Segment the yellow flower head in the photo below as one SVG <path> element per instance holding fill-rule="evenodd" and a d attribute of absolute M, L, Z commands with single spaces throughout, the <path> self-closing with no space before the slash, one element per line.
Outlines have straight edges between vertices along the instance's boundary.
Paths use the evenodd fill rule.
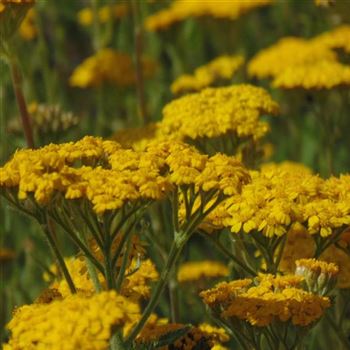
<path fill-rule="evenodd" d="M 295 274 L 298 275 L 303 276 L 309 291 L 323 295 L 327 294 L 335 285 L 337 276 L 339 272 L 339 268 L 333 263 L 329 263 L 322 261 L 314 259 L 300 259 L 295 262 L 296 264 L 296 269 Z"/>
<path fill-rule="evenodd" d="M 216 261 L 208 261 L 204 261 L 194 262 L 189 262 L 182 264 L 179 268 L 177 277 L 179 282 L 190 282 L 197 281 L 203 279 L 207 279 L 225 277 L 229 275 L 229 270 L 226 265 Z"/>
<path fill-rule="evenodd" d="M 249 75 L 261 78 L 275 77 L 283 72 L 287 69 L 294 69 L 294 67 L 301 65 L 312 65 L 316 62 L 321 61 L 336 61 L 336 55 L 333 51 L 321 44 L 316 42 L 306 40 L 301 38 L 291 37 L 286 37 L 270 47 L 263 50 L 256 55 L 248 64 L 248 71 Z"/>
<path fill-rule="evenodd" d="M 201 293 L 204 302 L 212 309 L 215 314 L 224 319 L 233 319 L 243 322 L 247 322 L 253 326 L 262 327 L 272 324 L 270 323 L 291 321 L 293 325 L 302 326 L 307 326 L 313 323 L 323 315 L 324 310 L 330 306 L 330 302 L 329 298 L 313 294 L 298 288 L 302 278 L 295 276 L 285 276 L 275 277 L 271 275 L 260 275 L 256 280 L 257 285 L 253 285 L 251 280 L 240 280 L 218 285 L 212 289 Z M 239 288 L 241 283 L 244 288 Z"/>
<path fill-rule="evenodd" d="M 104 292 L 88 297 L 81 295 L 76 295 L 70 296 L 62 300 L 56 300 L 46 304 L 35 304 L 23 306 L 17 309 L 7 327 L 11 332 L 11 336 L 9 345 L 18 350 L 37 349 L 45 349 L 60 350 L 64 349 L 107 350 L 109 347 L 109 341 L 112 334 L 112 327 L 123 327 L 130 319 L 134 314 L 139 312 L 138 307 L 113 291 L 108 292 Z M 30 327 L 27 326 L 30 321 Z"/>
<path fill-rule="evenodd" d="M 52 144 L 36 150 L 20 150 L 14 156 L 0 171 L 0 187 L 18 189 L 18 198 L 25 201 L 30 193 L 41 206 L 49 203 L 54 193 L 60 193 L 67 200 L 87 198 L 91 203 L 95 212 L 100 214 L 108 210 L 117 210 L 127 202 L 132 202 L 143 199 L 149 200 L 162 198 L 172 188 L 168 178 L 160 175 L 162 162 L 146 153 L 139 153 L 129 150 L 122 150 L 118 143 L 111 141 L 105 141 L 99 138 L 85 137 L 81 141 L 62 144 Z M 136 164 L 128 162 L 121 167 L 118 161 L 129 157 L 137 160 Z"/>
<path fill-rule="evenodd" d="M 235 0 L 217 2 L 213 0 L 205 1 L 196 1 L 176 0 L 172 2 L 170 7 L 155 14 L 148 17 L 145 22 L 146 29 L 150 31 L 162 30 L 167 28 L 176 23 L 191 17 L 198 17 L 209 16 L 217 18 L 234 20 L 256 8 L 268 5 L 272 3 L 272 0 L 255 0 L 233 1 Z"/>
<path fill-rule="evenodd" d="M 346 53 L 350 53 L 350 25 L 343 24 L 314 38 L 313 41 L 328 48 L 333 49 L 343 49 Z"/>
<path fill-rule="evenodd" d="M 259 139 L 265 135 L 269 129 L 268 125 L 260 120 L 259 117 L 264 114 L 274 115 L 278 113 L 279 109 L 277 104 L 264 89 L 249 85 L 242 84 L 228 87 L 216 88 L 207 88 L 198 93 L 191 94 L 172 101 L 163 110 L 163 119 L 160 126 L 161 132 L 166 135 L 176 134 L 181 138 L 187 138 L 191 140 L 221 136 L 229 132 L 235 133 L 239 138 L 250 137 L 255 140 Z"/>
<path fill-rule="evenodd" d="M 173 94 L 177 94 L 185 92 L 198 91 L 210 86 L 214 83 L 219 80 L 230 80 L 238 69 L 241 67 L 244 62 L 243 56 L 237 55 L 230 56 L 226 55 L 225 56 L 221 56 L 215 59 L 203 66 L 199 67 L 195 70 L 193 75 L 183 75 L 178 78 L 173 82 L 171 86 L 171 90 Z"/>
<path fill-rule="evenodd" d="M 129 86 L 134 84 L 136 80 L 136 74 L 132 59 L 128 54 L 118 52 L 112 49 L 105 48 L 83 61 L 74 71 L 71 76 L 69 81 L 71 86 L 76 87 L 83 88 L 99 86 L 103 83 L 111 83 L 120 86 Z M 142 62 L 144 77 L 149 78 L 154 74 L 156 67 L 154 61 L 144 58 Z"/>
<path fill-rule="evenodd" d="M 302 89 L 311 90 L 330 89 L 343 86 L 350 86 L 350 67 L 334 61 L 325 60 L 323 61 L 311 62 L 308 64 L 302 64 L 295 66 L 291 66 L 275 76 L 273 83 L 273 86 L 284 89 Z"/>

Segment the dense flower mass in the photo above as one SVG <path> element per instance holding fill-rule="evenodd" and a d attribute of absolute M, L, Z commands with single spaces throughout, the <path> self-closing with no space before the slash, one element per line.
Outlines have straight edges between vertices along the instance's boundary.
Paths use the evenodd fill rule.
<path fill-rule="evenodd" d="M 214 189 L 228 195 L 240 190 L 241 185 L 249 180 L 249 175 L 240 162 L 231 157 L 220 155 L 210 157 L 201 154 L 193 147 L 180 142 L 170 142 L 156 143 L 144 152 L 138 152 L 128 149 L 122 149 L 118 143 L 111 141 L 104 141 L 100 138 L 86 137 L 76 143 L 52 144 L 36 150 L 21 150 L 16 153 L 13 158 L 0 169 L 0 187 L 18 190 L 18 200 L 26 200 L 29 194 L 33 194 L 35 201 L 42 205 L 48 204 L 55 193 L 61 193 L 66 200 L 87 199 L 92 203 L 94 211 L 99 215 L 106 211 L 119 209 L 126 203 L 141 200 L 152 200 L 161 199 L 172 189 L 173 185 L 193 184 L 205 192 Z"/>
<path fill-rule="evenodd" d="M 335 61 L 336 59 L 336 54 L 323 45 L 297 37 L 288 37 L 282 39 L 278 42 L 270 47 L 263 50 L 256 55 L 248 64 L 248 72 L 251 76 L 255 76 L 259 78 L 275 77 L 277 75 L 281 73 L 286 69 L 300 65 L 310 64 L 311 65 L 315 62 L 322 60 Z"/>
<path fill-rule="evenodd" d="M 188 262 L 183 264 L 179 267 L 178 274 L 178 278 L 177 276 L 179 282 L 186 282 L 197 281 L 203 279 L 207 279 L 225 277 L 229 275 L 229 270 L 226 265 L 216 261 L 200 261 L 198 262 Z"/>
<path fill-rule="evenodd" d="M 319 176 L 311 174 L 307 168 L 296 165 L 292 166 L 288 165 L 274 166 L 264 166 L 261 171 L 251 171 L 252 182 L 244 186 L 241 193 L 229 198 L 211 214 L 207 221 L 215 227 L 230 227 L 232 232 L 248 232 L 260 231 L 266 236 L 271 237 L 275 235 L 280 236 L 287 232 L 291 224 L 299 223 L 304 225 L 310 234 L 318 234 L 325 238 L 350 223 L 350 207 L 349 196 L 343 191 L 348 185 L 348 176 L 334 177 L 324 181 Z"/>
<path fill-rule="evenodd" d="M 330 302 L 329 298 L 313 294 L 305 291 L 299 288 L 302 279 L 295 276 L 288 276 L 274 277 L 271 275 L 259 275 L 257 286 L 251 285 L 251 281 L 247 280 L 241 281 L 242 285 L 239 285 L 239 281 L 234 281 L 229 284 L 221 284 L 210 290 L 202 292 L 201 295 L 205 303 L 209 305 L 214 311 L 219 313 L 223 319 L 228 319 L 232 318 L 248 322 L 253 326 L 262 327 L 267 326 L 275 322 L 286 322 L 290 320 L 294 325 L 303 326 L 308 326 L 320 318 L 325 310 L 330 306 Z"/>
<path fill-rule="evenodd" d="M 8 328 L 11 332 L 10 342 L 3 347 L 7 350 L 13 349 L 22 350 L 35 349 L 70 350 L 80 349 L 93 350 L 107 350 L 109 347 L 109 341 L 112 334 L 112 327 L 122 327 L 134 314 L 138 312 L 138 307 L 113 291 L 105 292 L 89 297 L 81 295 L 70 296 L 62 300 L 56 300 L 47 304 L 35 304 L 22 306 L 16 310 L 13 318 L 8 325 Z"/>
<path fill-rule="evenodd" d="M 205 137 L 210 138 L 222 135 L 228 132 L 234 132 L 240 137 L 250 137 L 258 139 L 265 135 L 269 128 L 267 123 L 260 120 L 260 115 L 266 114 L 273 115 L 277 114 L 279 109 L 277 104 L 264 89 L 248 85 L 237 85 L 235 86 L 216 88 L 207 88 L 198 93 L 191 94 L 172 101 L 163 110 L 163 120 L 161 124 L 161 131 L 165 134 L 173 134 L 178 135 L 183 138 L 196 139 Z"/>
<path fill-rule="evenodd" d="M 244 62 L 243 56 L 239 55 L 234 55 L 230 56 L 226 55 L 217 58 L 204 65 L 197 68 L 192 75 L 188 74 L 183 75 L 178 78 L 172 83 L 171 87 L 171 91 L 176 94 L 194 91 L 199 91 L 205 88 L 210 86 L 214 83 L 221 80 L 227 80 L 232 79 L 237 70 L 241 67 Z"/>
<path fill-rule="evenodd" d="M 350 54 L 350 26 L 345 24 L 344 24 L 337 27 L 314 38 L 313 41 L 318 43 L 320 45 L 327 47 L 331 49 L 341 49 Z"/>
<path fill-rule="evenodd" d="M 273 82 L 273 86 L 284 89 L 294 89 L 298 88 L 309 89 L 329 89 L 342 86 L 350 86 L 350 66 L 341 64 L 337 62 L 324 60 L 326 61 L 311 62 L 308 64 L 301 64 L 294 67 L 289 67 L 284 70 L 281 73 L 277 74 Z"/>
<path fill-rule="evenodd" d="M 179 22 L 191 17 L 196 17 L 209 16 L 217 18 L 222 18 L 234 20 L 256 8 L 262 7 L 271 4 L 273 0 L 256 0 L 234 1 L 217 2 L 212 0 L 203 2 L 201 1 L 174 0 L 170 7 L 155 14 L 150 16 L 146 19 L 145 26 L 149 31 L 163 30 L 169 27 L 175 23 Z"/>
<path fill-rule="evenodd" d="M 101 50 L 94 55 L 88 58 L 84 61 L 75 69 L 70 78 L 70 85 L 76 87 L 83 88 L 99 86 L 103 83 L 109 83 L 120 86 L 129 86 L 134 84 L 136 80 L 136 74 L 132 59 L 128 54 L 122 53 L 109 48 L 101 49 Z M 155 63 L 152 60 L 144 58 L 142 64 L 145 78 L 150 77 L 154 74 L 156 67 Z"/>

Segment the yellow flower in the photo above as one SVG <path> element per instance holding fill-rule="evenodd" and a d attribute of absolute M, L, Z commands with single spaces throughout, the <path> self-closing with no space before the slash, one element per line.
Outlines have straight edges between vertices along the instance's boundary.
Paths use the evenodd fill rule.
<path fill-rule="evenodd" d="M 295 274 L 298 275 L 303 276 L 309 291 L 323 295 L 328 294 L 332 290 L 335 285 L 337 276 L 339 272 L 338 266 L 333 263 L 327 263 L 323 261 L 314 259 L 300 259 L 296 261 L 296 269 Z"/>
<path fill-rule="evenodd" d="M 330 307 L 330 302 L 329 298 L 313 294 L 298 288 L 302 279 L 298 276 L 283 276 L 275 277 L 271 275 L 260 275 L 256 280 L 256 285 L 252 285 L 252 280 L 240 280 L 218 285 L 212 289 L 202 292 L 200 295 L 205 303 L 219 316 L 224 319 L 235 319 L 239 321 L 247 322 L 253 326 L 264 327 L 274 323 L 291 321 L 293 325 L 302 326 L 308 326 L 320 318 L 323 314 L 326 308 Z"/>
<path fill-rule="evenodd" d="M 251 137 L 255 140 L 259 139 L 265 135 L 269 129 L 267 123 L 261 121 L 259 117 L 264 114 L 274 115 L 278 113 L 279 109 L 277 104 L 264 89 L 249 85 L 242 84 L 228 87 L 214 88 L 207 88 L 198 93 L 191 94 L 172 101 L 163 110 L 163 119 L 160 125 L 160 132 L 166 135 L 173 134 L 177 135 L 181 138 L 187 138 L 191 140 L 218 137 L 230 132 L 235 133 L 238 138 Z"/>
<path fill-rule="evenodd" d="M 272 3 L 272 0 L 254 0 L 218 2 L 213 0 L 205 1 L 196 1 L 176 0 L 172 2 L 170 7 L 148 17 L 145 22 L 145 26 L 147 30 L 152 31 L 165 29 L 177 22 L 182 21 L 190 17 L 194 17 L 211 16 L 217 18 L 224 18 L 234 20 L 256 8 L 268 5 Z"/>
<path fill-rule="evenodd" d="M 189 262 L 182 264 L 179 268 L 177 277 L 179 282 L 186 282 L 197 281 L 201 279 L 206 279 L 224 277 L 228 276 L 229 270 L 226 265 L 216 261 L 211 261 L 203 260 L 205 261 L 193 262 Z"/>
<path fill-rule="evenodd" d="M 309 64 L 302 64 L 287 68 L 280 73 L 276 75 L 272 86 L 285 89 L 305 89 L 307 90 L 314 89 L 318 90 L 323 89 L 329 89 L 344 86 L 350 86 L 350 67 L 337 62 L 325 60 L 325 61 L 310 62 Z"/>
<path fill-rule="evenodd" d="M 215 82 L 219 80 L 228 80 L 232 78 L 235 73 L 242 65 L 244 61 L 243 56 L 237 55 L 230 56 L 226 55 L 218 57 L 205 65 L 200 67 L 195 70 L 193 75 L 183 75 L 178 78 L 173 82 L 171 86 L 171 90 L 173 94 L 178 94 L 183 92 L 198 91 L 202 90 L 202 89 L 211 85 Z"/>
<path fill-rule="evenodd" d="M 343 49 L 345 52 L 350 53 L 350 25 L 343 24 L 329 31 L 325 32 L 320 35 L 315 37 L 313 41 L 328 48 L 333 49 Z"/>
<path fill-rule="evenodd" d="M 123 53 L 107 48 L 102 49 L 94 55 L 87 58 L 74 70 L 69 80 L 70 85 L 76 87 L 83 88 L 99 86 L 103 83 L 106 82 L 121 86 L 129 86 L 134 84 L 136 80 L 136 74 L 132 59 L 128 54 Z M 156 67 L 155 62 L 145 57 L 142 62 L 144 77 L 149 78 L 154 74 Z"/>
<path fill-rule="evenodd" d="M 321 61 L 336 61 L 336 54 L 331 50 L 319 43 L 295 37 L 287 37 L 282 39 L 272 46 L 261 51 L 248 63 L 248 74 L 260 78 L 275 77 L 279 74 L 283 73 L 285 69 L 291 69 L 299 65 L 312 65 L 316 62 Z"/>
<path fill-rule="evenodd" d="M 72 350 L 76 349 L 97 350 L 107 350 L 109 347 L 109 341 L 112 334 L 112 327 L 123 327 L 133 316 L 139 312 L 138 307 L 113 291 L 108 292 L 102 292 L 90 297 L 79 295 L 70 296 L 62 300 L 55 300 L 47 304 L 35 304 L 23 306 L 17 309 L 7 327 L 11 332 L 11 337 L 9 343 L 14 349 L 23 350 L 33 349 Z"/>

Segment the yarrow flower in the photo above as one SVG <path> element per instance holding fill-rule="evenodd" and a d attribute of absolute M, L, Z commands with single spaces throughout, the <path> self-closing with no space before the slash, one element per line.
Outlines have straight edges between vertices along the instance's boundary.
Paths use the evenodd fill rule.
<path fill-rule="evenodd" d="M 163 112 L 163 119 L 160 125 L 160 133 L 166 135 L 174 135 L 180 139 L 196 141 L 200 146 L 200 142 L 210 138 L 221 137 L 228 133 L 230 139 L 239 144 L 239 139 L 250 138 L 255 141 L 263 137 L 269 129 L 269 125 L 258 118 L 263 114 L 274 115 L 278 113 L 279 109 L 277 104 L 264 89 L 249 85 L 242 84 L 228 87 L 214 88 L 207 88 L 198 93 L 191 94 L 174 100 L 164 107 Z M 235 134 L 238 141 L 234 138 Z"/>
<path fill-rule="evenodd" d="M 199 91 L 205 88 L 210 86 L 214 83 L 221 80 L 227 80 L 232 79 L 237 70 L 241 67 L 244 62 L 243 56 L 239 55 L 225 55 L 217 58 L 204 65 L 199 67 L 194 71 L 193 75 L 186 74 L 181 76 L 174 81 L 171 86 L 171 90 L 173 94 L 176 94 L 194 91 Z"/>
<path fill-rule="evenodd" d="M 127 150 L 122 151 L 118 143 L 91 137 L 87 137 L 75 143 L 67 143 L 58 145 L 52 144 L 36 150 L 20 150 L 14 156 L 0 171 L 0 187 L 18 189 L 18 199 L 23 200 L 28 199 L 28 194 L 33 194 L 36 201 L 42 205 L 47 205 L 55 192 L 61 193 L 68 200 L 86 198 L 91 202 L 96 213 L 102 213 L 108 210 L 118 209 L 126 202 L 132 202 L 142 198 L 162 198 L 171 187 L 170 183 L 165 177 L 160 175 L 160 168 L 150 171 L 149 164 L 159 164 L 156 159 L 149 155 L 135 154 L 140 160 L 144 159 L 145 163 L 140 162 L 140 168 L 124 169 L 116 168 L 115 158 L 125 152 L 127 156 L 134 153 Z M 84 165 L 76 168 L 75 162 L 77 162 Z"/>
<path fill-rule="evenodd" d="M 325 60 L 327 61 L 319 61 L 308 64 L 302 64 L 287 68 L 282 72 L 276 75 L 276 76 L 272 83 L 274 87 L 285 89 L 296 89 L 300 88 L 309 90 L 310 89 L 314 89 L 318 90 L 323 89 L 330 89 L 343 86 L 350 86 L 350 66 L 345 65 L 337 62 Z"/>
<path fill-rule="evenodd" d="M 76 87 L 83 88 L 100 86 L 103 83 L 111 83 L 120 86 L 129 86 L 134 84 L 136 80 L 136 74 L 132 59 L 129 55 L 114 50 L 109 48 L 105 48 L 83 61 L 73 72 L 69 80 L 71 86 Z M 156 67 L 155 63 L 152 60 L 144 58 L 142 62 L 142 67 L 145 78 L 149 78 L 154 74 Z"/>
<path fill-rule="evenodd" d="M 109 347 L 109 342 L 113 331 L 124 326 L 128 322 L 130 322 L 134 314 L 139 314 L 138 306 L 130 302 L 125 298 L 119 295 L 115 291 L 103 292 L 89 297 L 81 295 L 70 296 L 62 300 L 55 300 L 47 304 L 35 304 L 22 306 L 15 311 L 12 319 L 7 326 L 11 333 L 10 342 L 4 345 L 4 350 L 16 349 L 20 350 L 37 349 L 46 349 L 59 350 L 66 349 L 107 350 Z"/>
<path fill-rule="evenodd" d="M 343 25 L 338 26 L 331 30 L 323 33 L 313 39 L 313 41 L 325 47 L 332 49 L 343 49 L 346 53 L 350 53 L 350 25 L 343 24 Z"/>
<path fill-rule="evenodd" d="M 256 8 L 257 8 L 269 5 L 274 1 L 270 0 L 255 0 L 235 1 L 217 2 L 212 0 L 203 2 L 197 1 L 174 0 L 169 8 L 160 11 L 146 18 L 145 25 L 146 29 L 150 31 L 162 30 L 166 29 L 175 23 L 182 21 L 190 17 L 196 17 L 209 16 L 224 19 L 234 20 Z"/>
<path fill-rule="evenodd" d="M 336 61 L 337 58 L 335 53 L 325 46 L 315 42 L 300 38 L 294 37 L 287 37 L 282 39 L 270 47 L 263 50 L 257 54 L 251 60 L 248 64 L 248 71 L 249 75 L 261 78 L 275 77 L 286 69 L 300 65 L 312 64 L 319 61 Z"/>
<path fill-rule="evenodd" d="M 333 263 L 329 263 L 322 261 L 314 259 L 301 259 L 296 261 L 296 269 L 295 274 L 304 277 L 308 290 L 308 291 L 322 295 L 326 295 L 335 285 L 337 276 L 339 272 L 339 268 Z"/>
<path fill-rule="evenodd" d="M 298 287 L 302 279 L 297 276 L 287 276 L 275 277 L 271 275 L 260 275 L 257 281 L 256 287 L 250 280 L 242 280 L 243 288 L 237 288 L 239 281 L 232 281 L 232 285 L 226 284 L 224 290 L 222 284 L 200 294 L 204 301 L 214 312 L 224 319 L 234 319 L 247 322 L 253 326 L 260 327 L 265 327 L 275 322 L 286 322 L 290 320 L 294 326 L 308 326 L 313 323 L 321 317 L 326 309 L 330 306 L 330 299 L 304 291 Z"/>
<path fill-rule="evenodd" d="M 203 260 L 205 261 L 183 263 L 179 268 L 177 277 L 179 282 L 190 282 L 197 281 L 203 279 L 210 279 L 224 277 L 228 276 L 229 270 L 226 265 L 222 264 L 221 262 L 215 261 Z"/>

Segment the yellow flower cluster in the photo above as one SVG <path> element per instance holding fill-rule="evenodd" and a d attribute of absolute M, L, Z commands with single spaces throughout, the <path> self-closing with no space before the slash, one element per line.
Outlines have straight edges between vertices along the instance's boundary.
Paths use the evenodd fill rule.
<path fill-rule="evenodd" d="M 336 54 L 323 45 L 305 39 L 294 37 L 287 37 L 282 39 L 272 46 L 261 51 L 248 63 L 248 71 L 249 75 L 264 78 L 275 77 L 286 69 L 300 65 L 312 64 L 318 61 L 328 60 L 329 61 L 336 61 Z"/>
<path fill-rule="evenodd" d="M 206 192 L 211 190 L 215 190 L 228 195 L 241 191 L 241 186 L 250 180 L 248 172 L 239 161 L 232 157 L 221 154 L 217 154 L 211 157 L 201 154 L 193 147 L 183 143 L 174 141 L 169 141 L 160 143 L 157 142 L 149 146 L 148 153 L 161 155 L 169 169 L 169 176 L 172 183 L 178 186 L 187 185 L 195 185 L 196 189 Z"/>
<path fill-rule="evenodd" d="M 109 48 L 102 49 L 94 55 L 87 58 L 74 70 L 69 80 L 70 85 L 76 87 L 83 88 L 100 86 L 101 84 L 105 82 L 121 86 L 129 86 L 134 84 L 136 80 L 136 75 L 134 65 L 131 57 L 127 54 L 119 52 Z M 154 73 L 156 69 L 156 65 L 154 61 L 144 58 L 142 62 L 142 67 L 145 78 L 150 78 Z"/>
<path fill-rule="evenodd" d="M 229 270 L 226 265 L 222 264 L 221 262 L 215 261 L 203 260 L 205 261 L 193 262 L 189 262 L 182 264 L 179 268 L 177 277 L 179 282 L 188 282 L 197 281 L 203 279 L 208 279 L 224 277 L 228 276 Z"/>
<path fill-rule="evenodd" d="M 271 4 L 274 0 L 231 0 L 218 2 L 213 0 L 202 1 L 174 0 L 170 7 L 155 14 L 148 17 L 145 22 L 146 30 L 153 31 L 166 29 L 175 23 L 179 22 L 191 17 L 196 17 L 209 16 L 218 18 L 234 20 L 256 8 Z"/>
<path fill-rule="evenodd" d="M 149 298 L 151 289 L 149 283 L 155 281 L 160 277 L 153 263 L 148 259 L 141 261 L 138 267 L 136 269 L 136 260 L 132 261 L 129 267 L 126 271 L 126 275 L 121 288 L 120 294 L 135 302 L 143 298 Z M 79 292 L 82 292 L 86 295 L 94 295 L 94 286 L 92 281 L 90 278 L 85 260 L 82 258 L 76 258 L 72 258 L 66 259 L 66 264 L 75 286 Z M 51 290 L 57 290 L 63 298 L 68 297 L 71 293 L 70 289 L 65 279 L 59 279 L 53 282 L 50 287 Z M 101 273 L 98 273 L 98 277 L 101 285 L 105 285 L 105 280 Z M 56 273 L 56 269 L 54 265 L 51 269 L 53 273 Z M 47 279 L 46 274 L 45 277 Z"/>
<path fill-rule="evenodd" d="M 296 261 L 297 270 L 301 270 L 305 269 L 306 270 L 314 272 L 312 273 L 321 274 L 321 273 L 328 274 L 334 276 L 338 275 L 339 269 L 334 263 L 328 263 L 314 259 L 300 259 Z"/>
<path fill-rule="evenodd" d="M 229 338 L 225 331 L 221 328 L 214 327 L 208 324 L 202 324 L 197 327 L 191 327 L 185 335 L 176 340 L 171 344 L 167 346 L 159 347 L 160 350 L 191 350 L 198 349 L 198 345 L 202 349 L 227 349 L 221 346 L 221 343 L 227 342 Z M 137 344 L 148 344 L 156 341 L 168 334 L 180 330 L 186 326 L 182 324 L 172 323 L 167 324 L 149 323 L 145 327 L 141 332 L 137 339 Z"/>
<path fill-rule="evenodd" d="M 104 141 L 100 138 L 86 137 L 79 141 L 62 144 L 51 144 L 36 150 L 19 150 L 13 157 L 0 171 L 0 187 L 13 187 L 18 188 L 18 198 L 22 200 L 26 199 L 29 193 L 33 193 L 36 201 L 43 205 L 49 202 L 55 192 L 60 192 L 68 199 L 86 198 L 93 203 L 95 213 L 102 213 L 107 210 L 119 209 L 126 201 L 136 201 L 140 199 L 161 199 L 172 186 L 165 177 L 160 175 L 160 169 L 150 168 L 149 164 L 160 164 L 151 154 L 138 154 L 132 151 L 122 149 L 118 143 L 111 141 Z M 119 163 L 115 159 L 127 158 L 133 155 L 139 158 L 139 168 L 127 168 L 125 163 L 121 170 Z"/>
<path fill-rule="evenodd" d="M 0 169 L 0 187 L 18 189 L 18 199 L 24 200 L 33 195 L 36 202 L 42 205 L 49 203 L 54 193 L 61 193 L 67 200 L 76 199 L 87 199 L 92 203 L 94 211 L 98 214 L 102 214 L 107 210 L 115 210 L 121 208 L 126 202 L 135 202 L 139 200 L 160 200 L 175 186 L 192 184 L 202 191 L 216 190 L 225 194 L 230 195 L 240 190 L 241 185 L 249 180 L 249 175 L 240 162 L 231 157 L 220 154 L 210 157 L 201 154 L 193 147 L 180 142 L 172 142 L 154 143 L 144 152 L 137 152 L 130 149 L 122 149 L 120 145 L 113 141 L 105 141 L 100 138 L 86 137 L 79 141 L 61 144 L 53 144 L 34 150 L 21 150 L 15 153 L 12 159 Z"/>
<path fill-rule="evenodd" d="M 350 54 L 350 25 L 344 24 L 320 35 L 313 39 L 313 41 L 318 43 L 318 44 L 326 47 L 332 49 L 341 49 Z"/>
<path fill-rule="evenodd" d="M 150 123 L 145 126 L 132 128 L 126 128 L 118 130 L 113 136 L 113 140 L 117 141 L 119 143 L 125 148 L 132 148 L 138 151 L 145 150 L 148 145 L 156 139 L 161 139 L 158 133 L 159 123 Z"/>
<path fill-rule="evenodd" d="M 97 16 L 98 21 L 102 23 L 106 23 L 112 19 L 118 19 L 124 17 L 128 13 L 129 9 L 128 5 L 125 2 L 120 4 L 112 5 L 106 5 L 99 8 Z M 92 9 L 87 7 L 79 11 L 77 15 L 79 24 L 83 26 L 89 26 L 93 24 L 94 18 L 94 14 Z"/>
<path fill-rule="evenodd" d="M 318 61 L 312 64 L 299 65 L 294 67 L 290 67 L 286 69 L 275 78 L 273 82 L 274 87 L 286 89 L 295 89 L 299 88 L 308 89 L 329 89 L 341 86 L 350 86 L 350 66 L 347 66 L 338 62 L 330 61 Z"/>
<path fill-rule="evenodd" d="M 296 261 L 296 269 L 295 274 L 304 277 L 305 281 L 308 291 L 309 291 L 323 295 L 327 294 L 334 288 L 339 271 L 338 266 L 333 263 L 329 263 L 321 261 L 314 259 L 301 259 Z"/>
<path fill-rule="evenodd" d="M 248 69 L 248 74 L 261 78 L 274 78 L 273 82 L 273 86 L 286 89 L 298 88 L 307 89 L 329 89 L 344 85 L 350 85 L 350 66 L 338 62 L 337 53 L 331 49 L 342 49 L 347 52 L 350 52 L 350 26 L 344 25 L 308 40 L 294 37 L 288 37 L 282 39 L 274 45 L 260 52 L 249 62 Z"/>
<path fill-rule="evenodd" d="M 347 191 L 349 175 L 343 175 L 338 178 L 334 177 L 324 180 L 317 176 L 310 173 L 302 167 L 301 172 L 297 166 L 289 167 L 284 166 L 266 167 L 259 171 L 250 171 L 252 182 L 243 187 L 242 192 L 227 199 L 209 216 L 208 221 L 216 227 L 230 227 L 232 232 L 242 232 L 261 231 L 266 237 L 281 236 L 287 232 L 291 224 L 299 223 L 305 225 L 310 234 L 319 234 L 323 237 L 330 236 L 335 230 L 350 224 L 350 197 Z"/>
<path fill-rule="evenodd" d="M 90 297 L 79 295 L 70 296 L 62 300 L 56 300 L 47 304 L 35 304 L 22 306 L 16 310 L 12 319 L 8 325 L 8 329 L 12 332 L 9 344 L 3 346 L 5 350 L 28 350 L 33 349 L 72 350 L 80 349 L 91 350 L 105 350 L 109 349 L 109 341 L 112 334 L 112 328 L 123 327 L 129 321 L 133 314 L 138 313 L 138 307 L 113 291 L 108 292 L 103 292 Z"/>
<path fill-rule="evenodd" d="M 259 139 L 265 135 L 269 129 L 269 125 L 258 118 L 264 114 L 274 115 L 278 113 L 279 109 L 277 104 L 264 89 L 250 85 L 246 85 L 242 84 L 228 87 L 214 88 L 207 88 L 198 93 L 191 94 L 174 100 L 164 107 L 163 112 L 163 119 L 160 125 L 160 132 L 166 135 L 176 135 L 181 139 L 186 139 L 211 138 L 223 135 L 229 132 L 234 132 L 239 138 L 251 137 L 255 140 Z"/>
<path fill-rule="evenodd" d="M 217 58 L 211 61 L 205 65 L 199 67 L 194 71 L 193 75 L 186 74 L 181 76 L 174 81 L 171 86 L 171 90 L 173 94 L 184 93 L 194 91 L 199 91 L 205 88 L 210 86 L 219 80 L 230 80 L 236 72 L 242 65 L 244 62 L 244 57 L 240 55 L 225 55 Z"/>
<path fill-rule="evenodd" d="M 298 287 L 302 279 L 297 276 L 283 276 L 275 277 L 271 275 L 260 275 L 257 281 L 258 285 L 251 284 L 252 281 L 246 280 L 241 280 L 243 288 L 239 288 L 239 281 L 232 281 L 232 289 L 228 282 L 223 289 L 221 284 L 210 290 L 205 291 L 200 294 L 206 304 L 215 309 L 215 312 L 219 312 L 221 317 L 225 319 L 233 318 L 238 320 L 245 321 L 254 326 L 261 327 L 265 327 L 275 322 L 284 322 L 291 321 L 293 325 L 302 326 L 308 326 L 318 320 L 323 314 L 326 308 L 330 307 L 330 302 L 329 298 L 310 293 L 303 290 Z"/>
<path fill-rule="evenodd" d="M 287 234 L 287 240 L 285 244 L 279 268 L 282 271 L 286 273 L 292 273 L 297 269 L 296 261 L 299 259 L 309 259 L 313 257 L 316 250 L 316 246 L 315 242 L 304 226 L 299 223 L 294 223 Z M 345 253 L 348 246 L 346 232 L 344 232 L 339 238 L 338 244 L 342 245 L 342 249 L 333 244 L 324 251 L 320 256 L 320 260 L 335 264 L 339 268 L 339 273 L 337 277 L 337 288 L 350 288 L 350 254 Z"/>

